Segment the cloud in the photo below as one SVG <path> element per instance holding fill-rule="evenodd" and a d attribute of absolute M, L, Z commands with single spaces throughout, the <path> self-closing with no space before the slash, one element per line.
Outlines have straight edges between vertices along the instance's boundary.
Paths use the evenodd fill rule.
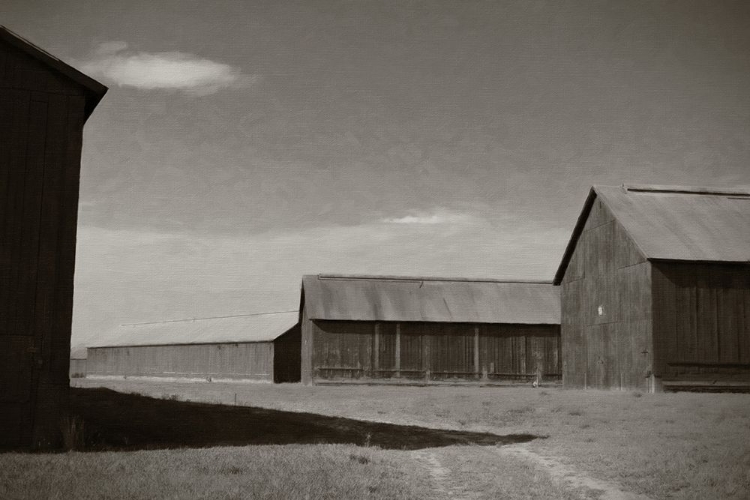
<path fill-rule="evenodd" d="M 212 94 L 223 88 L 235 88 L 244 87 L 256 81 L 256 76 L 245 75 L 238 69 L 226 64 L 205 59 L 191 54 L 180 52 L 169 52 L 151 53 L 127 51 L 127 43 L 120 41 L 111 41 L 100 44 L 92 57 L 79 64 L 83 72 L 117 85 L 147 90 L 160 89 L 185 92 L 194 95 L 205 95 Z"/>
<path fill-rule="evenodd" d="M 444 209 L 436 209 L 430 212 L 413 212 L 407 215 L 399 217 L 381 219 L 381 222 L 391 224 L 417 224 L 424 225 L 447 224 L 468 224 L 475 223 L 480 220 L 475 217 L 468 214 L 458 212 L 454 212 Z"/>

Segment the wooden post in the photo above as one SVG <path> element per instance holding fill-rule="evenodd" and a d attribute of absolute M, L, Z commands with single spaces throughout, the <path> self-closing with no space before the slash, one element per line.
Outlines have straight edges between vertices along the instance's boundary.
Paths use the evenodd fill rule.
<path fill-rule="evenodd" d="M 474 370 L 478 377 L 480 373 L 480 354 L 479 347 L 480 343 L 479 338 L 479 326 L 475 324 L 474 331 Z"/>
<path fill-rule="evenodd" d="M 373 360 L 373 372 L 372 376 L 377 378 L 379 374 L 379 355 L 380 333 L 380 323 L 375 322 L 374 335 Z"/>
<path fill-rule="evenodd" d="M 430 375 L 430 348 L 429 344 L 430 340 L 430 334 L 424 334 L 424 329 L 421 335 L 422 343 L 422 365 L 425 375 L 425 381 L 429 383 Z"/>
<path fill-rule="evenodd" d="M 400 323 L 397 323 L 396 325 L 395 358 L 395 371 L 396 369 L 395 375 L 397 378 L 400 377 L 401 361 L 400 359 L 401 355 L 401 342 L 400 327 Z"/>

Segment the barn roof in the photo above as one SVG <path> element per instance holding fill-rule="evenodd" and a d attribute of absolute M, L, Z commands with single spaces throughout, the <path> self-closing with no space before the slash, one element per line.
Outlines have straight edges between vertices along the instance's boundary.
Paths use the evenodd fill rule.
<path fill-rule="evenodd" d="M 74 68 L 2 25 L 0 25 L 0 39 L 8 44 L 21 51 L 40 62 L 50 67 L 85 89 L 86 96 L 85 117 L 88 118 L 106 93 L 108 88 L 95 80 Z"/>
<path fill-rule="evenodd" d="M 750 262 L 750 190 L 648 185 L 624 185 L 620 186 L 592 186 L 555 277 L 555 285 L 561 282 L 595 199 L 599 197 L 632 239 L 644 257 L 650 260 L 692 261 L 699 262 Z"/>
<path fill-rule="evenodd" d="M 297 324 L 299 315 L 297 311 L 285 312 L 175 320 L 159 322 L 122 325 L 87 347 L 102 347 L 158 345 L 264 342 L 272 341 L 284 334 Z"/>
<path fill-rule="evenodd" d="M 560 324 L 559 289 L 548 282 L 519 282 L 449 278 L 373 276 L 309 275 L 303 277 L 303 299 L 309 318 L 328 320 L 391 321 L 485 323 L 555 324 Z"/>

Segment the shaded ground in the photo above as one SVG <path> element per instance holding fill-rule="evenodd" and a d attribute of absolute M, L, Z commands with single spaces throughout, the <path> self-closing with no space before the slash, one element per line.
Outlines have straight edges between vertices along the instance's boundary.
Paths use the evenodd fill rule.
<path fill-rule="evenodd" d="M 351 444 L 392 449 L 412 450 L 455 445 L 497 445 L 528 442 L 537 437 L 530 434 L 497 435 L 490 433 L 433 429 L 414 426 L 372 422 L 314 414 L 239 406 L 186 402 L 119 393 L 108 389 L 91 389 L 71 388 L 71 413 L 83 419 L 83 450 L 135 449 L 284 444 Z"/>
<path fill-rule="evenodd" d="M 560 390 L 556 389 L 455 387 L 317 386 L 258 384 L 176 383 L 148 381 L 79 379 L 72 382 L 83 387 L 110 387 L 116 390 L 199 401 L 233 403 L 251 406 L 405 425 L 505 435 L 529 434 L 549 437 L 521 445 L 499 448 L 504 454 L 488 453 L 496 447 L 448 446 L 433 451 L 443 468 L 451 470 L 451 476 L 441 475 L 439 468 L 424 473 L 437 484 L 443 484 L 447 497 L 461 494 L 464 484 L 483 498 L 560 498 L 577 484 L 599 484 L 600 496 L 606 496 L 605 487 L 658 499 L 750 498 L 750 394 L 701 394 L 695 393 L 649 394 L 621 392 Z M 424 467 L 434 466 L 431 454 L 416 453 Z M 509 453 L 518 446 L 529 450 L 528 454 Z M 586 496 L 575 493 L 570 498 Z"/>

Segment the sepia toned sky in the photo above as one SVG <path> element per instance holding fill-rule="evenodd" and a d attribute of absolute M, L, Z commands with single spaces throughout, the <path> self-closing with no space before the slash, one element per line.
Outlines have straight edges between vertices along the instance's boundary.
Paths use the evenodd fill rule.
<path fill-rule="evenodd" d="M 351 1 L 59 0 L 43 2 L 8 0 L 0 8 L 0 22 L 111 88 L 86 125 L 82 163 L 73 345 L 83 345 L 121 323 L 296 309 L 301 274 L 324 272 L 551 279 L 590 184 L 648 183 L 750 187 L 750 3 L 739 1 Z"/>

